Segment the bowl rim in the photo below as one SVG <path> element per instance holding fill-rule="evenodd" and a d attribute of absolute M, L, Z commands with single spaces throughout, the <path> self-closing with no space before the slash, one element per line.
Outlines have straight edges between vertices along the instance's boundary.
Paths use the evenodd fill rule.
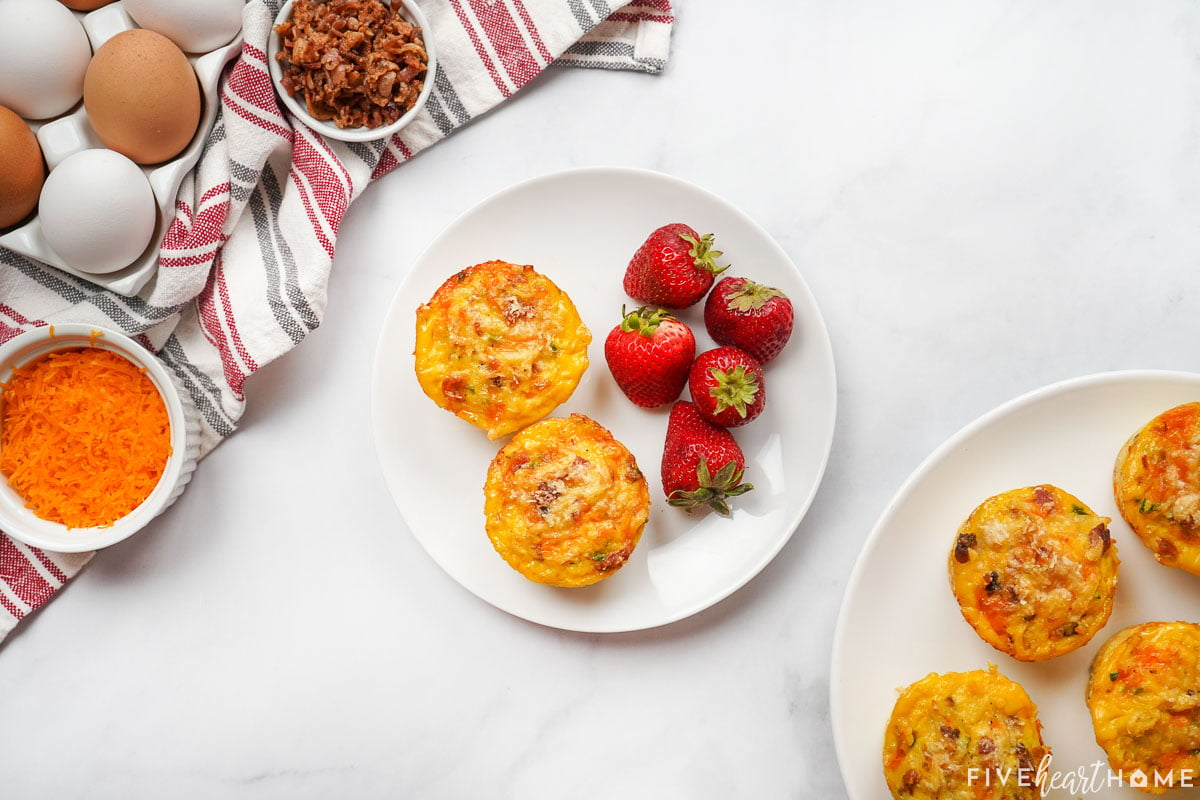
<path fill-rule="evenodd" d="M 24 507 L 24 503 L 4 478 L 0 477 L 0 531 L 27 545 L 54 552 L 86 552 L 109 546 L 132 536 L 174 501 L 181 480 L 189 477 L 196 457 L 189 432 L 189 417 L 194 416 L 167 366 L 142 345 L 123 333 L 103 326 L 78 323 L 56 323 L 27 330 L 0 344 L 0 383 L 7 381 L 15 368 L 35 362 L 52 353 L 94 346 L 115 353 L 143 368 L 162 398 L 167 409 L 172 451 L 156 486 L 141 504 L 109 526 L 69 528 L 63 524 L 40 518 Z M 0 428 L 3 424 L 3 403 L 4 387 L 0 384 Z"/>
<path fill-rule="evenodd" d="M 315 119 L 309 114 L 302 101 L 288 94 L 281 85 L 283 74 L 282 67 L 276 56 L 281 47 L 281 36 L 273 29 L 291 16 L 294 0 L 286 0 L 272 22 L 267 47 L 267 66 L 276 95 L 297 119 L 316 132 L 329 138 L 349 142 L 364 142 L 391 137 L 415 119 L 421 112 L 433 88 L 438 66 L 435 46 L 431 37 L 427 18 L 416 3 L 411 0 L 401 0 L 403 15 L 420 28 L 427 56 L 427 71 L 422 90 L 412 107 L 393 123 L 375 128 L 360 127 L 354 128 L 340 128 L 335 124 Z"/>

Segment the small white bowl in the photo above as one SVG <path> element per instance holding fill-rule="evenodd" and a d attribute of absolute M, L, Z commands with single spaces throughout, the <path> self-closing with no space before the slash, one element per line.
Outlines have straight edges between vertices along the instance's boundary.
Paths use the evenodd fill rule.
<path fill-rule="evenodd" d="M 0 383 L 10 380 L 15 368 L 25 366 L 54 352 L 94 347 L 113 352 L 142 367 L 165 401 L 170 429 L 172 452 L 156 487 L 142 503 L 124 517 L 107 527 L 71 528 L 36 516 L 5 480 L 0 477 L 0 530 L 28 545 L 56 552 L 87 552 L 114 544 L 131 536 L 174 502 L 190 480 L 197 462 L 200 433 L 199 416 L 190 397 L 175 374 L 141 345 L 120 332 L 91 325 L 70 323 L 37 328 L 24 332 L 0 345 Z M 0 427 L 3 423 L 4 389 L 0 385 Z"/>
<path fill-rule="evenodd" d="M 427 69 L 422 90 L 413 106 L 397 120 L 389 125 L 376 127 L 339 128 L 335 123 L 315 119 L 308 112 L 302 96 L 291 96 L 282 86 L 283 67 L 276 57 L 282 47 L 282 36 L 272 31 L 268 43 L 268 66 L 277 94 L 286 106 L 298 119 L 318 133 L 333 139 L 351 142 L 361 142 L 390 137 L 410 122 L 419 114 L 432 90 L 437 67 L 437 58 L 427 19 L 413 0 L 402 0 L 401 13 L 404 18 L 421 29 L 424 45 L 427 55 Z M 273 23 L 273 27 L 287 21 L 292 14 L 293 0 L 288 0 L 281 8 Z"/>

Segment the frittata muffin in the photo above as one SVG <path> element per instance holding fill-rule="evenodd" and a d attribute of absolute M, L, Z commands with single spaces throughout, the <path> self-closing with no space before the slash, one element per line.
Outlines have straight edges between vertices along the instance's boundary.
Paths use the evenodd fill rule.
<path fill-rule="evenodd" d="M 612 575 L 626 563 L 639 540 L 649 515 L 650 498 L 647 483 L 632 454 L 605 428 L 587 416 L 573 413 L 569 418 L 547 418 L 520 431 L 498 452 L 488 469 L 485 487 L 486 532 L 496 550 L 510 566 L 532 581 L 562 587 L 588 586 Z"/>
<path fill-rule="evenodd" d="M 987 499 L 975 509 L 960 527 L 948 559 L 951 585 L 965 619 L 987 643 L 1021 661 L 1042 661 L 1070 652 L 1086 644 L 1110 618 L 1118 576 L 1118 556 L 1108 528 L 1109 518 L 1097 515 L 1075 496 L 1049 484 L 1010 490 Z"/>
<path fill-rule="evenodd" d="M 1193 402 L 1170 409 L 1157 416 L 1129 439 L 1118 454 L 1114 472 L 1114 492 L 1120 513 L 1137 535 L 1151 550 L 1160 563 L 1200 575 L 1200 402 Z"/>
<path fill-rule="evenodd" d="M 486 431 L 489 438 L 497 439 L 545 416 L 570 397 L 587 368 L 590 333 L 567 294 L 531 266 L 491 260 L 457 272 L 441 285 L 429 302 L 418 307 L 416 315 L 416 374 L 423 391 L 438 405 Z"/>
<path fill-rule="evenodd" d="M 894 707 L 883 741 L 883 773 L 893 797 L 908 800 L 1031 800 L 1040 796 L 1036 781 L 1036 769 L 1050 750 L 1043 743 L 1037 709 L 1023 687 L 998 672 L 994 665 L 987 669 L 959 673 L 931 674 L 904 689 Z"/>
<path fill-rule="evenodd" d="M 1189 622 L 1148 622 L 1119 631 L 1100 648 L 1092 662 L 1085 698 L 1091 714 L 1096 740 L 1106 753 L 1111 768 L 1129 779 L 1137 773 L 1145 777 L 1144 783 L 1129 781 L 1135 786 L 1156 795 L 1176 785 L 1192 785 L 1200 773 L 1200 626 Z"/>

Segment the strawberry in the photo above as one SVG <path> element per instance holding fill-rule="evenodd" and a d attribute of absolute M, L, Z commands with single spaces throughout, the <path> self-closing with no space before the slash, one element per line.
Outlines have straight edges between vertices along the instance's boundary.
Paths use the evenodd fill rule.
<path fill-rule="evenodd" d="M 742 350 L 732 347 L 721 347 L 701 353 L 692 364 L 688 380 L 691 397 L 699 413 L 707 420 L 723 427 L 736 427 L 748 423 L 760 414 L 766 402 L 766 392 L 762 367 L 754 357 Z"/>
<path fill-rule="evenodd" d="M 694 229 L 682 223 L 673 223 L 661 227 L 652 232 L 638 249 L 627 267 L 623 283 L 626 294 L 642 303 L 674 309 L 684 308 L 695 304 L 711 288 L 715 276 L 728 267 L 716 265 L 715 260 L 723 254 L 713 248 L 713 234 L 699 235 Z"/>
<path fill-rule="evenodd" d="M 663 488 L 670 505 L 690 510 L 707 505 L 724 516 L 731 516 L 727 498 L 739 496 L 753 489 L 752 485 L 741 481 L 745 467 L 745 456 L 729 431 L 702 418 L 693 403 L 679 400 L 672 407 L 669 418 L 661 469 Z"/>
<path fill-rule="evenodd" d="M 704 321 L 709 334 L 718 344 L 737 347 L 751 354 L 763 365 L 778 355 L 791 336 L 794 322 L 794 312 L 791 301 L 779 290 L 743 278 L 730 276 L 719 281 L 707 298 L 704 309 Z"/>
<path fill-rule="evenodd" d="M 609 334 L 605 342 L 605 357 L 612 375 L 623 392 L 636 405 L 649 408 L 665 405 L 677 399 L 688 379 L 689 369 L 695 354 L 695 338 L 689 327 L 664 310 L 642 307 L 626 315 Z"/>

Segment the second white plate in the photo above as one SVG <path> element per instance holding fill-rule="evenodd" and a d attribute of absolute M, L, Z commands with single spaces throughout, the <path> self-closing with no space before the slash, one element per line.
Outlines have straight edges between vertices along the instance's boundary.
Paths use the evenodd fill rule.
<path fill-rule="evenodd" d="M 1152 620 L 1200 620 L 1200 578 L 1158 564 L 1117 513 L 1112 487 L 1112 470 L 1119 449 L 1128 437 L 1161 411 L 1200 398 L 1200 374 L 1155 371 L 1109 373 L 1063 382 L 1018 398 L 977 420 L 937 449 L 902 486 L 871 532 L 849 582 L 834 639 L 830 691 L 834 741 L 850 800 L 889 800 L 881 759 L 884 731 L 900 689 L 930 673 L 982 669 L 994 662 L 1002 673 L 1023 685 L 1039 708 L 1045 741 L 1054 753 L 1046 775 L 1099 770 L 1100 781 L 1109 780 L 1104 751 L 1096 744 L 1084 696 L 1089 663 L 1101 643 L 1126 626 Z M 1113 518 L 1110 527 L 1122 563 L 1112 619 L 1085 647 L 1048 662 L 1020 663 L 984 643 L 963 619 L 950 588 L 947 563 L 957 528 L 977 504 L 997 492 L 1049 482 L 1079 497 L 1097 513 Z M 1083 793 L 1096 800 L 1141 796 L 1136 790 L 1088 783 Z"/>
<path fill-rule="evenodd" d="M 754 577 L 784 545 L 811 504 L 827 463 L 834 427 L 837 388 L 831 347 L 817 304 L 796 267 L 765 231 L 730 204 L 688 183 L 653 172 L 596 167 L 559 173 L 525 182 L 493 196 L 450 225 L 422 255 L 398 291 L 384 323 L 374 364 L 372 413 L 377 451 L 388 486 L 408 526 L 430 556 L 460 584 L 496 607 L 537 623 L 577 631 L 604 632 L 649 628 L 686 617 L 722 599 Z M 502 443 L 435 406 L 421 391 L 414 374 L 415 311 L 454 271 L 492 258 L 532 265 L 569 293 L 592 332 L 591 365 L 572 397 L 554 414 L 586 413 L 611 430 L 634 454 L 651 487 L 651 518 L 630 562 L 612 578 L 583 589 L 558 589 L 532 583 L 515 572 L 495 553 L 484 531 L 483 486 L 487 467 Z M 603 357 L 603 343 L 624 305 L 635 305 L 622 291 L 626 263 L 646 235 L 661 224 L 684 221 L 703 233 L 713 232 L 734 273 L 779 287 L 792 299 L 797 317 L 792 342 L 767 369 L 768 402 L 762 417 L 734 432 L 747 457 L 747 478 L 757 489 L 740 498 L 733 517 L 693 516 L 665 504 L 659 472 L 668 409 L 649 411 L 632 406 L 613 383 Z M 711 347 L 698 306 L 680 314 L 697 334 L 698 352 Z"/>

